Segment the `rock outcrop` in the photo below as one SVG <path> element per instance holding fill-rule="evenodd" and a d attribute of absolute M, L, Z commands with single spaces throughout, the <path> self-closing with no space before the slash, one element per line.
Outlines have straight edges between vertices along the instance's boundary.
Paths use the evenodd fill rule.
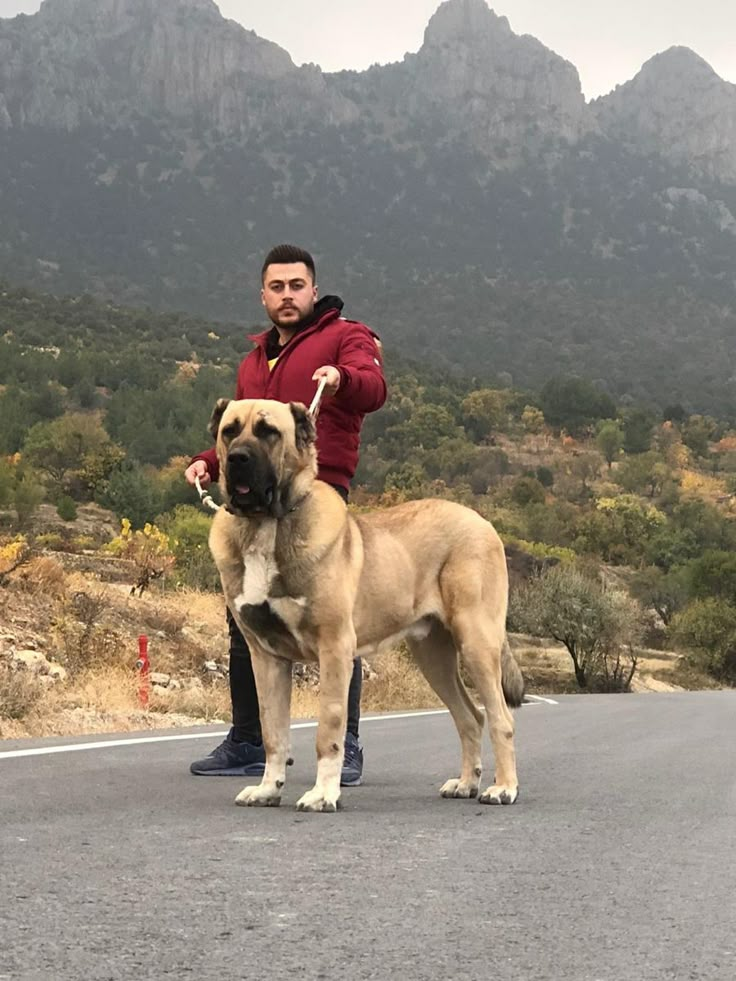
<path fill-rule="evenodd" d="M 226 133 L 240 133 L 261 122 L 266 114 L 292 109 L 298 118 L 315 111 L 330 114 L 338 121 L 350 120 L 354 111 L 328 90 L 323 75 L 313 67 L 296 68 L 285 50 L 221 16 L 213 0 L 45 0 L 38 14 L 0 22 L 0 126 L 43 126 L 72 130 L 89 123 L 125 121 L 136 115 L 167 115 Z"/>
<path fill-rule="evenodd" d="M 518 36 L 512 31 L 507 19 L 496 15 L 483 0 L 447 0 L 438 9 L 426 29 L 423 47 L 410 62 L 413 78 L 410 108 L 421 113 L 440 106 L 445 115 L 464 127 L 481 150 L 505 143 L 509 148 L 526 145 L 530 149 L 546 136 L 575 143 L 591 126 L 576 68 L 531 36 Z"/>
<path fill-rule="evenodd" d="M 90 123 L 122 124 L 139 117 L 172 117 L 199 131 L 243 137 L 276 118 L 281 126 L 308 128 L 314 123 L 342 125 L 369 118 L 385 138 L 418 131 L 436 143 L 462 142 L 485 155 L 491 167 L 505 168 L 562 144 L 574 144 L 593 131 L 708 177 L 736 182 L 736 86 L 725 81 L 688 48 L 673 48 L 649 60 L 633 80 L 586 106 L 576 68 L 529 35 L 520 36 L 482 0 L 445 0 L 430 20 L 421 49 L 398 64 L 327 76 L 314 66 L 296 67 L 287 51 L 222 16 L 213 0 L 45 0 L 38 14 L 0 21 L 0 129 L 36 126 L 72 131 Z"/>
<path fill-rule="evenodd" d="M 633 80 L 616 88 L 612 93 L 593 102 L 591 106 L 603 131 L 614 140 L 626 143 L 645 153 L 658 154 L 675 164 L 689 166 L 698 174 L 728 182 L 736 182 L 736 85 L 722 80 L 705 61 L 687 47 L 673 47 L 649 60 Z"/>

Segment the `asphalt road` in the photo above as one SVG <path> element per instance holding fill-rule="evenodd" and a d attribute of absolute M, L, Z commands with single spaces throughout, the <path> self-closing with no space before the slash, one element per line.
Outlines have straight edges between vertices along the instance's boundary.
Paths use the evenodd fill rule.
<path fill-rule="evenodd" d="M 159 742 L 9 759 L 8 750 L 65 745 L 73 740 L 0 744 L 0 981 L 118 981 L 122 979 L 382 979 L 492 979 L 591 981 L 736 979 L 736 693 L 689 694 L 559 698 L 559 705 L 531 705 L 518 712 L 517 746 L 522 795 L 513 808 L 439 799 L 437 787 L 457 770 L 456 736 L 447 715 L 378 721 L 365 724 L 366 784 L 343 793 L 344 809 L 333 816 L 296 814 L 292 805 L 311 784 L 314 730 L 294 732 L 295 766 L 280 810 L 233 807 L 239 778 L 194 778 L 187 773 L 188 762 L 208 749 L 213 740 Z"/>

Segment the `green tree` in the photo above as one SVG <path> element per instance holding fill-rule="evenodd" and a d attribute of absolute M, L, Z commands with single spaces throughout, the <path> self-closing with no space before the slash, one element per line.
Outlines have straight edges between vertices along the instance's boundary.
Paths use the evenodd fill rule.
<path fill-rule="evenodd" d="M 540 394 L 540 406 L 548 423 L 558 428 L 563 428 L 573 434 L 580 434 L 600 420 L 614 416 L 616 411 L 615 405 L 609 396 L 598 390 L 589 380 L 578 378 L 551 378 L 544 386 Z"/>
<path fill-rule="evenodd" d="M 736 683 L 736 606 L 721 598 L 712 597 L 697 600 L 676 616 L 672 628 L 672 635 L 675 642 L 688 650 L 693 663 L 719 681 L 726 681 L 731 684 Z"/>
<path fill-rule="evenodd" d="M 682 500 L 672 511 L 672 520 L 675 527 L 681 531 L 690 533 L 701 550 L 708 549 L 716 549 L 725 550 L 736 549 L 736 528 L 732 520 L 728 518 L 715 506 L 699 499 Z"/>
<path fill-rule="evenodd" d="M 648 543 L 667 523 L 666 516 L 654 506 L 642 504 L 637 498 L 628 495 L 612 498 L 602 498 L 598 500 L 595 511 L 588 513 L 580 520 L 574 547 L 579 553 L 593 553 L 612 563 L 638 563 L 644 557 Z"/>
<path fill-rule="evenodd" d="M 656 419 L 652 412 L 644 408 L 633 408 L 625 413 L 623 420 L 623 433 L 624 437 L 623 448 L 627 454 L 637 454 L 647 452 L 651 447 Z"/>
<path fill-rule="evenodd" d="M 597 447 L 604 457 L 610 470 L 613 462 L 619 457 L 623 447 L 624 439 L 624 434 L 620 423 L 615 420 L 605 420 L 599 425 L 596 437 L 596 443 Z"/>
<path fill-rule="evenodd" d="M 57 513 L 62 520 L 69 522 L 77 520 L 77 507 L 75 501 L 68 495 L 62 495 L 57 501 Z"/>
<path fill-rule="evenodd" d="M 538 434 L 543 432 L 545 427 L 545 418 L 543 412 L 536 407 L 530 405 L 526 405 L 523 410 L 521 420 L 525 432 L 532 434 Z"/>
<path fill-rule="evenodd" d="M 18 520 L 19 527 L 24 528 L 43 500 L 45 495 L 44 489 L 37 475 L 25 468 L 16 483 L 13 496 L 13 501 Z"/>
<path fill-rule="evenodd" d="M 386 490 L 395 490 L 400 492 L 408 498 L 418 498 L 424 494 L 426 483 L 426 474 L 422 467 L 416 463 L 407 462 L 398 465 L 388 473 L 385 483 Z"/>
<path fill-rule="evenodd" d="M 655 610 L 665 625 L 669 626 L 677 613 L 684 608 L 689 598 L 689 571 L 684 567 L 677 567 L 668 572 L 654 566 L 650 566 L 635 573 L 630 585 L 632 595 L 644 606 Z"/>
<path fill-rule="evenodd" d="M 539 504 L 544 502 L 545 498 L 545 491 L 543 486 L 535 477 L 529 476 L 521 476 L 515 481 L 511 491 L 511 495 L 513 502 L 523 507 L 533 504 Z"/>
<path fill-rule="evenodd" d="M 622 462 L 615 476 L 616 482 L 626 491 L 630 493 L 645 493 L 652 498 L 661 492 L 667 480 L 672 478 L 671 471 L 659 454 L 654 451 L 648 451 L 628 458 Z"/>
<path fill-rule="evenodd" d="M 464 427 L 474 441 L 481 441 L 496 431 L 504 431 L 508 425 L 508 418 L 509 406 L 513 398 L 513 394 L 510 390 L 480 389 L 469 393 L 462 403 L 461 407 Z"/>
<path fill-rule="evenodd" d="M 707 416 L 693 415 L 681 426 L 682 441 L 693 453 L 697 457 L 706 458 L 709 453 L 709 442 L 713 438 L 716 426 L 714 420 Z"/>
<path fill-rule="evenodd" d="M 162 516 L 156 523 L 169 538 L 171 550 L 176 559 L 175 574 L 178 584 L 204 590 L 218 590 L 220 586 L 219 575 L 208 545 L 208 540 L 212 522 L 211 517 L 200 508 L 189 505 L 179 505 L 170 513 Z"/>
<path fill-rule="evenodd" d="M 486 494 L 491 487 L 498 483 L 499 479 L 510 472 L 510 464 L 508 456 L 502 449 L 495 447 L 478 447 L 472 469 L 469 475 L 469 482 L 474 494 Z"/>
<path fill-rule="evenodd" d="M 45 475 L 49 483 L 57 493 L 63 492 L 70 484 L 73 476 L 78 476 L 87 468 L 95 470 L 97 457 L 110 458 L 111 450 L 110 437 L 103 427 L 98 414 L 68 413 L 50 422 L 36 424 L 29 432 L 23 446 L 23 456 L 32 466 Z"/>
<path fill-rule="evenodd" d="M 728 551 L 710 549 L 691 561 L 686 568 L 689 580 L 690 594 L 695 598 L 706 598 L 714 596 L 723 598 L 736 606 L 736 553 Z"/>
<path fill-rule="evenodd" d="M 155 516 L 161 512 L 162 499 L 155 482 L 140 465 L 131 462 L 127 462 L 112 474 L 106 487 L 97 499 L 101 505 L 113 511 L 121 521 L 127 518 L 136 529 L 154 520 Z"/>
<path fill-rule="evenodd" d="M 561 565 L 548 570 L 545 574 L 523 586 L 512 595 L 510 617 L 513 627 L 543 637 L 551 637 L 564 645 L 570 654 L 577 683 L 582 690 L 628 691 L 635 671 L 638 657 L 637 650 L 643 636 L 644 622 L 642 611 L 637 602 L 623 592 L 604 589 L 599 582 L 572 565 Z"/>
<path fill-rule="evenodd" d="M 445 406 L 422 404 L 416 407 L 409 418 L 387 430 L 384 438 L 385 448 L 394 459 L 405 460 L 416 450 L 434 450 L 445 439 L 458 435 L 458 427 L 452 414 Z"/>
<path fill-rule="evenodd" d="M 15 467 L 7 460 L 0 457 L 0 508 L 6 507 L 12 503 L 13 499 L 16 478 Z"/>

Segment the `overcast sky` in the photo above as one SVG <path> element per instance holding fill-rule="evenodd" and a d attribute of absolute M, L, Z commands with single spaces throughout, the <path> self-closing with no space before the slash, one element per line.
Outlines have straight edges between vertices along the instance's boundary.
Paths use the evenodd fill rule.
<path fill-rule="evenodd" d="M 617 84 L 630 79 L 650 56 L 673 45 L 688 45 L 706 59 L 722 77 L 736 83 L 736 0 L 535 0 L 491 0 L 489 5 L 508 18 L 515 33 L 530 33 L 577 66 L 587 98 L 608 92 Z M 329 71 L 400 60 L 406 51 L 415 51 L 421 46 L 424 28 L 440 0 L 241 0 L 218 0 L 222 13 L 287 49 L 297 64 L 312 61 Z M 40 0 L 0 0 L 0 16 L 9 17 L 21 12 L 32 13 L 39 9 Z"/>

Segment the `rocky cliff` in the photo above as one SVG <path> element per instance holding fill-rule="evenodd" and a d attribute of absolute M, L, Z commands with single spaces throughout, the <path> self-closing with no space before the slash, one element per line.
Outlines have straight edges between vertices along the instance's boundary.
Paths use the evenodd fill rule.
<path fill-rule="evenodd" d="M 674 47 L 649 59 L 633 80 L 616 88 L 611 94 L 593 102 L 591 107 L 603 131 L 612 139 L 625 142 L 645 153 L 658 154 L 675 163 L 692 167 L 696 173 L 728 182 L 736 182 L 736 86 L 721 79 L 705 61 L 687 47 Z"/>
<path fill-rule="evenodd" d="M 315 111 L 343 122 L 351 118 L 354 111 L 329 91 L 323 75 L 313 67 L 296 68 L 287 52 L 222 16 L 213 0 L 45 0 L 37 15 L 0 22 L 0 126 L 44 126 L 73 130 L 90 123 L 126 121 L 137 115 L 164 114 L 226 133 L 238 134 L 261 122 L 265 114 L 293 107 L 299 116 Z"/>
<path fill-rule="evenodd" d="M 373 107 L 374 114 L 383 112 L 388 129 L 421 125 L 432 132 L 434 139 L 449 144 L 460 136 L 466 143 L 485 154 L 491 164 L 506 166 L 518 162 L 522 154 L 534 154 L 546 143 L 574 143 L 597 124 L 585 105 L 577 69 L 532 37 L 515 35 L 505 17 L 497 16 L 483 0 L 445 0 L 429 22 L 420 52 L 407 55 L 401 64 L 375 67 L 362 74 L 344 73 L 335 80 L 345 92 Z"/>
<path fill-rule="evenodd" d="M 587 106 L 575 68 L 533 38 L 519 35 L 482 0 L 446 0 L 430 21 L 420 50 L 397 63 L 360 72 L 321 73 L 315 66 L 296 67 L 285 51 L 222 17 L 212 0 L 47 0 L 38 14 L 0 22 L 0 278 L 59 293 L 84 291 L 126 302 L 255 322 L 262 312 L 252 277 L 268 244 L 293 239 L 313 248 L 327 284 L 346 292 L 352 313 L 377 325 L 392 346 L 434 361 L 449 371 L 508 371 L 523 384 L 539 385 L 552 372 L 584 372 L 619 394 L 675 400 L 686 387 L 699 391 L 702 404 L 730 406 L 734 398 L 736 315 L 736 181 L 733 88 L 690 52 L 677 49 L 652 60 L 633 81 Z M 182 360 L 190 355 L 186 338 L 171 338 Z"/>
<path fill-rule="evenodd" d="M 722 80 L 703 60 L 686 48 L 674 48 L 651 59 L 633 80 L 586 106 L 576 68 L 530 36 L 520 36 L 482 0 L 444 0 L 430 21 L 421 49 L 397 64 L 375 67 L 365 72 L 325 75 L 313 66 L 296 67 L 286 51 L 221 16 L 214 0 L 45 0 L 38 14 L 0 21 L 0 128 L 42 126 L 72 131 L 88 123 L 121 123 L 140 116 L 169 116 L 191 126 L 241 138 L 277 115 L 282 125 L 308 129 L 316 123 L 341 126 L 368 119 L 384 136 L 406 138 L 407 130 L 449 145 L 457 140 L 485 155 L 491 168 L 511 167 L 556 145 L 573 144 L 595 132 L 713 179 L 736 181 L 736 86 Z"/>

